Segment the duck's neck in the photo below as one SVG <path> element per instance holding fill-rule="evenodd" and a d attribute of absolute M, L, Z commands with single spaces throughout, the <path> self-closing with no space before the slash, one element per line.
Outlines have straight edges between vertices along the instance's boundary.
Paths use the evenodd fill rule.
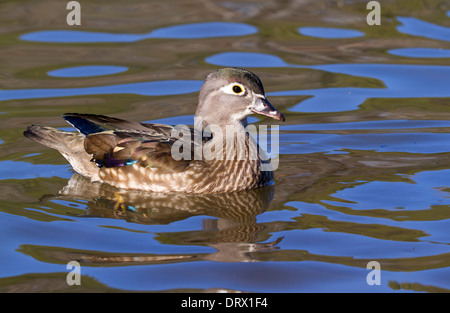
<path fill-rule="evenodd" d="M 247 132 L 246 128 L 248 124 L 246 117 L 244 120 L 233 123 L 209 124 L 202 120 L 196 120 L 195 128 L 206 138 L 211 137 L 212 139 L 205 143 L 203 150 L 205 159 L 226 160 L 258 160 L 258 150 L 257 145 Z"/>

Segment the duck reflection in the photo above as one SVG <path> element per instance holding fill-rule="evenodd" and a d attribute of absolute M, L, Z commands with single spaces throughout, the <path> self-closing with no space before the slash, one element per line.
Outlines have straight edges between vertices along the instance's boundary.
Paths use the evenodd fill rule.
<path fill-rule="evenodd" d="M 175 243 L 179 245 L 204 245 L 214 248 L 215 252 L 209 254 L 175 255 L 147 254 L 115 254 L 92 251 L 74 251 L 70 249 L 50 247 L 44 248 L 38 253 L 45 253 L 50 259 L 69 260 L 78 260 L 84 263 L 107 263 L 111 264 L 124 263 L 157 263 L 187 260 L 210 260 L 226 262 L 258 261 L 252 253 L 276 249 L 276 244 L 280 242 L 281 238 L 269 243 L 261 243 L 271 236 L 264 226 L 257 223 L 256 216 L 264 212 L 274 198 L 274 186 L 269 186 L 251 190 L 228 193 L 203 195 L 179 194 L 146 193 L 139 191 L 122 191 L 106 184 L 94 183 L 80 175 L 74 174 L 65 187 L 57 195 L 48 197 L 71 200 L 76 199 L 87 201 L 87 216 L 124 219 L 130 222 L 155 225 L 168 224 L 194 216 L 206 216 L 202 223 L 202 230 L 194 231 L 159 233 L 155 239 L 163 243 Z"/>

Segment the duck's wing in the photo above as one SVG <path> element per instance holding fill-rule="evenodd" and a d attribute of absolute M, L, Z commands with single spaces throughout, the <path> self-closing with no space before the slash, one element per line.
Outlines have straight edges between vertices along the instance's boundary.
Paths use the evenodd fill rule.
<path fill-rule="evenodd" d="M 191 148 L 190 157 L 176 160 L 172 157 L 172 147 L 178 139 L 171 136 L 172 131 L 174 127 L 169 125 L 141 123 L 124 120 L 100 115 L 84 114 L 65 114 L 63 118 L 76 128 L 85 136 L 84 145 L 85 151 L 92 156 L 92 160 L 100 167 L 110 167 L 129 166 L 137 163 L 143 167 L 157 168 L 162 170 L 178 172 L 185 170 L 193 159 L 193 141 L 189 142 L 190 146 L 185 145 L 181 148 Z"/>
<path fill-rule="evenodd" d="M 62 116 L 66 121 L 75 127 L 81 134 L 87 135 L 104 131 L 111 130 L 132 131 L 136 131 L 158 135 L 164 135 L 170 137 L 173 127 L 174 126 L 152 123 L 143 123 L 126 120 L 103 115 L 71 113 L 67 113 Z"/>

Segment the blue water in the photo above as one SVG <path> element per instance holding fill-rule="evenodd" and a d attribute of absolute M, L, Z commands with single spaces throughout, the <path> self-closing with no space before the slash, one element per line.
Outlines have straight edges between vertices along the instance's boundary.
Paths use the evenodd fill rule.
<path fill-rule="evenodd" d="M 450 50 L 448 49 L 425 48 L 401 48 L 399 49 L 395 49 L 389 50 L 389 53 L 395 55 L 414 58 L 449 58 L 450 56 Z"/>
<path fill-rule="evenodd" d="M 73 67 L 54 70 L 50 71 L 47 73 L 49 76 L 60 77 L 68 77 L 66 78 L 75 77 L 84 77 L 99 76 L 116 74 L 124 72 L 128 70 L 128 68 L 121 66 L 102 66 L 98 65 L 96 66 L 79 66 Z"/>
<path fill-rule="evenodd" d="M 89 43 L 112 42 L 118 43 L 123 42 L 134 42 L 149 39 L 167 38 L 180 39 L 191 39 L 215 37 L 234 36 L 242 36 L 256 33 L 258 29 L 250 25 L 238 23 L 212 22 L 210 23 L 198 23 L 182 25 L 178 25 L 157 29 L 145 34 L 126 34 L 108 33 L 81 31 L 66 30 L 40 31 L 30 33 L 20 36 L 20 39 L 27 41 L 42 42 L 71 43 Z"/>
<path fill-rule="evenodd" d="M 260 11 L 259 4 L 238 4 L 234 18 L 209 20 L 211 7 L 175 11 L 182 17 L 195 12 L 205 20 L 198 23 L 190 19 L 169 22 L 164 14 L 142 12 L 141 19 L 159 19 L 159 26 L 147 27 L 148 33 L 136 33 L 125 26 L 120 33 L 85 24 L 75 31 L 65 26 L 28 26 L 21 31 L 3 26 L 9 37 L 0 46 L 0 54 L 14 46 L 21 53 L 9 54 L 4 66 L 0 94 L 1 125 L 0 132 L 0 231 L 0 291 L 70 292 L 75 291 L 143 291 L 336 292 L 424 292 L 449 291 L 450 127 L 449 107 L 450 103 L 449 28 L 437 20 L 408 16 L 403 12 L 390 11 L 396 17 L 369 31 L 368 26 L 322 19 L 309 11 L 294 12 L 285 7 L 281 18 L 244 18 Z M 247 67 L 261 77 L 270 102 L 287 116 L 284 124 L 255 116 L 248 119 L 251 123 L 279 125 L 279 150 L 269 154 L 280 157 L 276 184 L 271 188 L 234 195 L 198 196 L 123 193 L 83 180 L 57 152 L 24 138 L 21 132 L 30 124 L 48 125 L 72 131 L 59 115 L 69 111 L 110 115 L 143 122 L 192 125 L 199 91 L 206 74 L 224 66 Z M 82 286 L 66 285 L 67 263 L 72 260 L 81 260 Z M 366 281 L 368 261 L 378 261 L 381 265 L 381 286 L 369 286 Z M 307 20 L 315 22 L 309 27 L 298 14 L 312 14 Z M 13 3 L 19 13 L 32 4 Z M 136 30 L 128 12 L 120 17 Z M 380 39 L 388 44 L 374 48 L 374 41 Z M 225 3 L 223 8 L 233 8 L 233 3 Z"/>
<path fill-rule="evenodd" d="M 0 90 L 0 101 L 4 100 L 21 99 L 46 98 L 69 96 L 91 95 L 110 94 L 132 94 L 152 96 L 169 95 L 189 93 L 199 90 L 203 81 L 187 80 L 182 81 L 176 80 L 170 81 L 142 82 L 137 83 L 103 86 L 76 88 L 40 89 L 6 90 Z"/>
<path fill-rule="evenodd" d="M 450 97 L 450 66 L 410 65 L 386 64 L 330 64 L 309 66 L 289 64 L 276 56 L 258 53 L 238 52 L 225 52 L 206 58 L 207 63 L 223 66 L 243 66 L 248 63 L 251 67 L 287 67 L 322 70 L 327 72 L 374 78 L 382 82 L 384 88 L 356 88 L 352 87 L 340 88 L 324 88 L 308 90 L 303 89 L 272 92 L 267 94 L 273 96 L 282 96 L 307 95 L 312 97 L 289 109 L 298 112 L 326 112 L 354 110 L 369 98 L 412 98 L 435 97 Z"/>

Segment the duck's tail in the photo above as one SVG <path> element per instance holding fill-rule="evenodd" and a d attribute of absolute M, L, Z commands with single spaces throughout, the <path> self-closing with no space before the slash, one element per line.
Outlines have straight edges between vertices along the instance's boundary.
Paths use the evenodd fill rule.
<path fill-rule="evenodd" d="M 31 125 L 24 131 L 23 135 L 39 143 L 62 152 L 68 152 L 76 147 L 78 143 L 83 144 L 83 138 L 77 133 L 66 132 L 55 128 L 37 125 Z"/>
<path fill-rule="evenodd" d="M 24 136 L 46 146 L 54 149 L 60 152 L 69 162 L 75 171 L 82 175 L 94 180 L 98 180 L 98 168 L 95 163 L 91 162 L 92 156 L 87 153 L 84 148 L 84 136 L 79 133 L 63 131 L 55 128 L 37 125 L 31 125 L 23 132 Z"/>

